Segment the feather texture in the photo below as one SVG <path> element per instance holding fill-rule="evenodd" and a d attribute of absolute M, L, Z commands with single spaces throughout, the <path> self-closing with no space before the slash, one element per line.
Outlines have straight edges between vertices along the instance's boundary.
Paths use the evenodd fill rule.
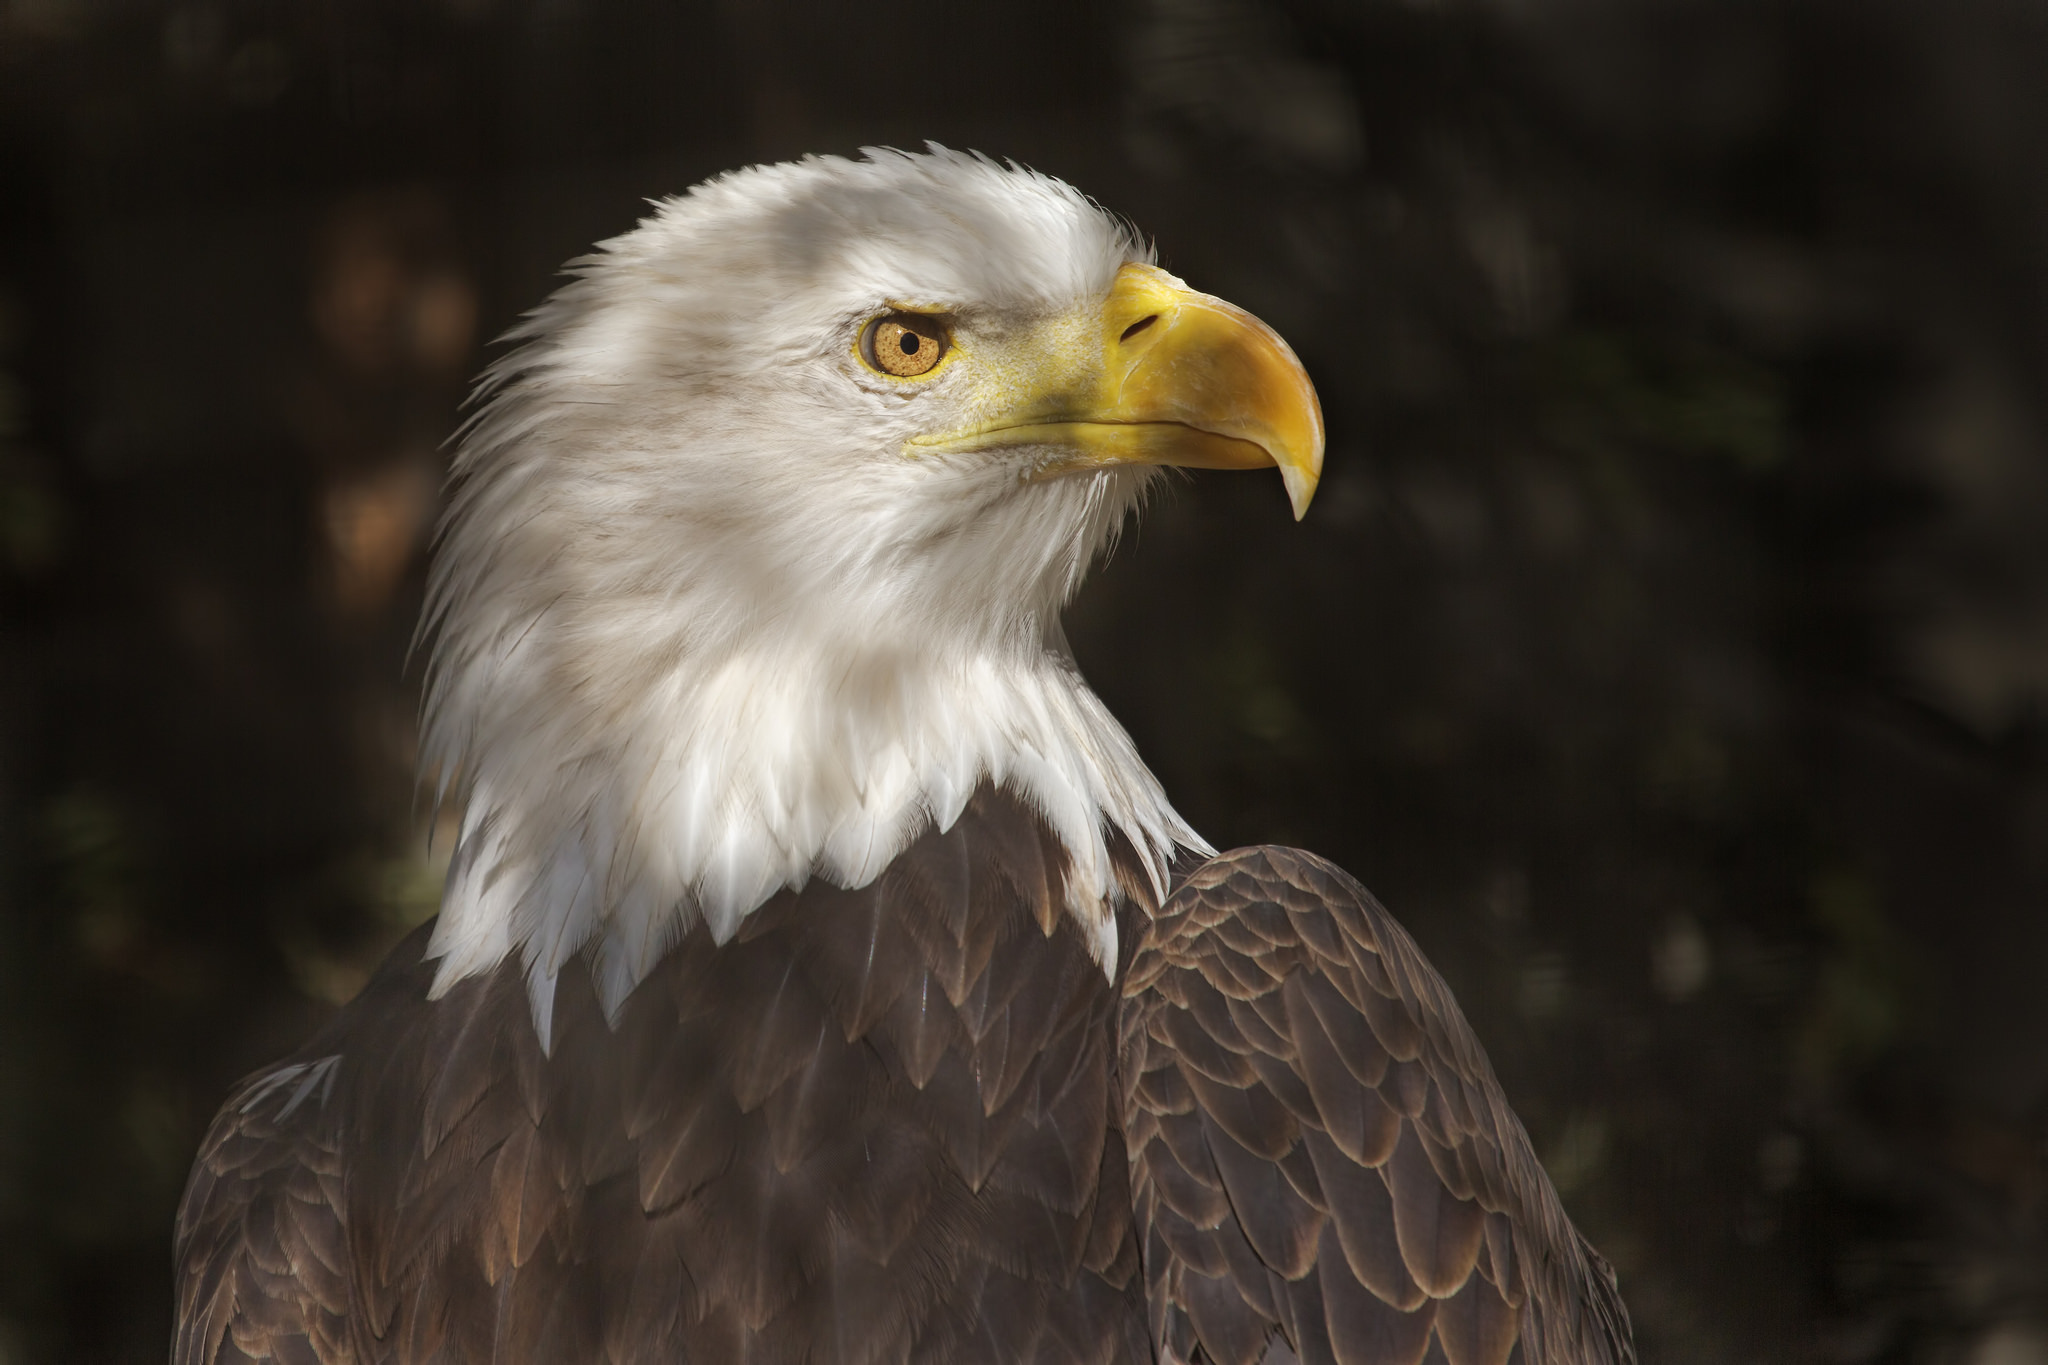
<path fill-rule="evenodd" d="M 178 1365 L 271 1360 L 343 1365 L 766 1360 L 1371 1365 L 1441 1358 L 1449 1365 L 1633 1361 L 1626 1315 L 1604 1264 L 1570 1225 L 1443 983 L 1375 902 L 1330 864 L 1289 849 L 1247 849 L 1195 867 L 1161 912 L 1129 904 L 1138 952 L 1119 989 L 1105 982 L 1060 903 L 1067 853 L 1047 825 L 1013 796 L 985 787 L 948 832 L 929 831 L 865 890 L 815 886 L 775 897 L 723 946 L 700 925 L 608 1019 L 589 973 L 571 968 L 557 980 L 555 1049 L 541 1050 L 514 963 L 430 999 L 424 930 L 399 948 L 365 993 L 297 1057 L 252 1078 L 228 1100 L 201 1154 L 180 1216 Z"/>
<path fill-rule="evenodd" d="M 1257 1362 L 1280 1353 L 1305 1365 L 1414 1365 L 1436 1348 L 1450 1365 L 1502 1365 L 1518 1347 L 1527 1365 L 1618 1365 L 1635 1360 L 1626 1312 L 1606 1264 L 1572 1227 L 1450 992 L 1405 933 L 1357 883 L 1331 864 L 1298 850 L 1252 847 L 1215 858 L 1191 873 L 1149 928 L 1126 977 L 1119 1023 L 1123 1112 L 1154 1339 L 1163 1361 Z"/>
<path fill-rule="evenodd" d="M 1058 904 L 1068 859 L 1047 826 L 1013 797 L 984 789 L 946 834 L 931 830 L 862 891 L 820 885 L 774 897 L 723 947 L 700 925 L 675 946 L 610 1021 L 577 959 L 557 980 L 553 1053 L 540 1050 L 522 975 L 511 962 L 430 1000 L 424 931 L 400 947 L 372 984 L 300 1057 L 247 1082 L 216 1119 L 180 1213 L 180 1365 L 273 1359 L 333 1365 L 725 1361 L 1135 1362 L 1147 1356 L 1122 1135 L 1111 1108 L 1115 994 Z"/>

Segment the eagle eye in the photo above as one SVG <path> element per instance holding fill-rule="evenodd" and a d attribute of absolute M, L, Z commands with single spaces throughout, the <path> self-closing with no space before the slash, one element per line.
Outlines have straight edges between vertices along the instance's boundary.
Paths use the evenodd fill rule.
<path fill-rule="evenodd" d="M 924 375 L 934 368 L 950 346 L 945 328 L 934 318 L 915 314 L 892 313 L 871 321 L 863 331 L 860 343 L 861 358 L 872 367 L 895 377 L 910 378 Z"/>

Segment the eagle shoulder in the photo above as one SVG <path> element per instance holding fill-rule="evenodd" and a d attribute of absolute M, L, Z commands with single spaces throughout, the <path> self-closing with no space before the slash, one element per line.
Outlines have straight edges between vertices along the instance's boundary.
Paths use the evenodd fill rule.
<path fill-rule="evenodd" d="M 1296 1357 L 1305 1362 L 1419 1362 L 1434 1346 L 1451 1365 L 1503 1365 L 1518 1352 L 1525 1364 L 1634 1361 L 1629 1322 L 1609 1267 L 1573 1227 L 1450 990 L 1407 934 L 1361 885 L 1329 861 L 1299 850 L 1268 846 L 1235 850 L 1198 866 L 1182 881 L 1147 931 L 1124 981 L 1119 1027 L 1123 1110 L 1153 1336 L 1161 1360 L 1243 1365 Z"/>
<path fill-rule="evenodd" d="M 317 1365 L 355 1365 L 359 1358 L 351 1342 L 341 1132 L 332 1100 L 341 1060 L 337 1055 L 303 1055 L 246 1077 L 216 1116 L 193 1168 L 179 1211 L 175 1243 L 180 1285 L 173 1365 L 236 1365 L 243 1361 L 275 1360 Z"/>

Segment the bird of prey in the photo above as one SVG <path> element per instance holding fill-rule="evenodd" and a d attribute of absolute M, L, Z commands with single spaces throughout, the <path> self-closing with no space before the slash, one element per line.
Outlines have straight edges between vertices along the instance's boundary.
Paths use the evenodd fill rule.
<path fill-rule="evenodd" d="M 1208 1362 L 1212 1365 L 1542 1365 L 1633 1360 L 1627 1317 L 1608 1266 L 1572 1226 L 1452 995 L 1400 926 L 1345 872 L 1306 851 L 1264 846 L 1217 855 L 1180 816 L 1069 656 L 1059 612 L 1164 466 L 1279 469 L 1298 517 L 1322 470 L 1323 416 L 1302 365 L 1270 327 L 1166 273 L 1126 224 L 1055 178 L 940 148 L 753 168 L 706 182 L 580 261 L 479 384 L 480 408 L 461 435 L 422 628 L 433 638 L 422 749 L 462 816 L 439 916 L 396 948 L 359 997 L 295 1055 L 250 1077 L 227 1099 L 199 1153 L 178 1221 L 177 1365 L 552 1365 Z"/>

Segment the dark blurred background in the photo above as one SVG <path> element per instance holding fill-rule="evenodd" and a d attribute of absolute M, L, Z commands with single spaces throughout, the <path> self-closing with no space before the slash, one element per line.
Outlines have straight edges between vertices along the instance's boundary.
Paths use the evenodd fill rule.
<path fill-rule="evenodd" d="M 449 430 L 490 338 L 551 288 L 557 264 L 708 173 L 751 161 L 933 138 L 1020 159 L 1071 180 L 1154 233 L 1169 268 L 1273 321 L 1317 377 L 1333 434 L 1326 482 L 1305 525 L 1289 522 L 1278 479 L 1201 475 L 1155 509 L 1072 614 L 1082 661 L 1194 822 L 1221 843 L 1287 839 L 1344 861 L 1401 915 L 1459 991 L 1573 1214 L 1618 1266 L 1648 1361 L 2041 1362 L 2048 1345 L 2048 7 L 2034 0 L 1425 0 L 653 5 L 578 0 L 0 0 L 0 1365 L 164 1359 L 172 1212 L 199 1133 L 234 1078 L 299 1041 L 436 902 L 439 875 L 411 782 L 418 667 L 406 661 Z"/>

